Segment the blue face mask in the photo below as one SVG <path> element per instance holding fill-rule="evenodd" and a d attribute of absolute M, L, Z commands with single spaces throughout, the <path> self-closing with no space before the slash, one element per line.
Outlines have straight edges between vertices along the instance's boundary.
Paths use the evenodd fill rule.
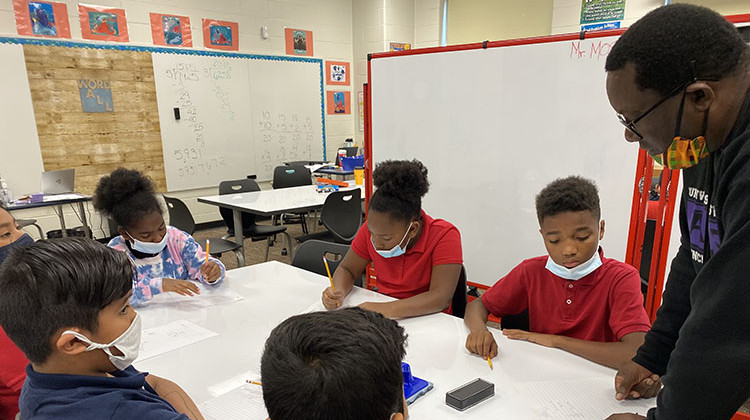
<path fill-rule="evenodd" d="M 25 233 L 13 242 L 7 245 L 0 248 L 0 265 L 4 261 L 13 249 L 25 246 L 34 243 L 34 241 L 29 234 Z"/>
<path fill-rule="evenodd" d="M 566 267 L 556 264 L 549 256 L 545 268 L 554 274 L 568 280 L 578 280 L 591 273 L 602 265 L 601 259 L 597 250 L 589 260 L 570 269 Z"/>
<path fill-rule="evenodd" d="M 410 223 L 404 235 L 399 243 L 390 250 L 378 250 L 374 243 L 371 236 L 371 242 L 375 250 L 378 254 L 384 258 L 392 258 L 400 256 L 404 254 L 409 241 L 407 239 L 407 242 L 402 249 L 401 244 L 408 234 L 411 226 L 411 223 Z"/>
<path fill-rule="evenodd" d="M 168 231 L 164 236 L 161 241 L 156 243 L 150 242 L 143 242 L 138 240 L 133 237 L 133 235 L 126 231 L 131 238 L 131 245 L 134 250 L 147 254 L 157 254 L 161 252 L 165 247 L 167 243 L 168 235 Z"/>

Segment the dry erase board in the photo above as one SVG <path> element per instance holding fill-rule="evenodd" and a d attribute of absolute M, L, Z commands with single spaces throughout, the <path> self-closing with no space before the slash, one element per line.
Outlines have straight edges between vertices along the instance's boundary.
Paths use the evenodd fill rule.
<path fill-rule="evenodd" d="M 491 285 L 524 259 L 546 254 L 535 212 L 535 195 L 553 179 L 575 174 L 594 179 L 599 187 L 603 219 L 607 222 L 603 244 L 606 256 L 622 260 L 625 254 L 638 146 L 624 142 L 623 130 L 608 102 L 605 90 L 604 60 L 616 37 L 607 37 L 492 48 L 375 58 L 371 62 L 373 160 L 417 158 L 428 166 L 431 188 L 423 203 L 424 209 L 434 217 L 443 218 L 455 224 L 461 232 L 465 263 L 470 281 Z"/>
<path fill-rule="evenodd" d="M 190 54 L 154 53 L 153 58 L 167 185 L 168 190 L 182 190 L 191 188 L 216 186 L 222 180 L 244 178 L 249 174 L 256 174 L 261 181 L 271 179 L 274 167 L 285 161 L 324 159 L 324 140 L 321 59 L 311 59 L 233 54 L 204 55 Z"/>

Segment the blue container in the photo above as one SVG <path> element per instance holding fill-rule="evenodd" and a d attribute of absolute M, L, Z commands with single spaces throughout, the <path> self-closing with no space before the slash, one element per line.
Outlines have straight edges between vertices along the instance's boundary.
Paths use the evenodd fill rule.
<path fill-rule="evenodd" d="M 355 167 L 364 167 L 364 155 L 360 156 L 352 157 L 341 157 L 340 160 L 343 171 L 353 171 Z"/>

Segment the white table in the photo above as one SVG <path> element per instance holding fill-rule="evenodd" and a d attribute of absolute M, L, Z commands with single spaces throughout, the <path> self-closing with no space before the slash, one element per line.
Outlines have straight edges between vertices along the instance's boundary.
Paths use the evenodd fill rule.
<path fill-rule="evenodd" d="M 242 246 L 244 242 L 242 223 L 242 211 L 262 216 L 271 216 L 286 213 L 301 213 L 322 208 L 328 193 L 318 193 L 315 185 L 307 185 L 305 186 L 241 193 L 199 197 L 198 202 L 214 205 L 233 210 L 235 242 Z M 294 254 L 293 241 L 288 233 L 284 232 L 291 258 Z M 354 181 L 349 181 L 350 187 L 340 189 L 345 190 L 364 187 L 354 185 Z"/>
<path fill-rule="evenodd" d="M 244 297 L 242 301 L 195 310 L 184 310 L 175 305 L 152 306 L 140 309 L 144 330 L 178 320 L 186 319 L 220 335 L 135 364 L 136 368 L 168 378 L 181 385 L 198 404 L 238 387 L 247 379 L 258 379 L 263 345 L 271 330 L 282 321 L 290 316 L 305 312 L 320 299 L 320 294 L 329 283 L 327 278 L 274 261 L 228 271 L 226 281 L 229 287 Z M 468 353 L 464 346 L 467 330 L 461 319 L 441 313 L 399 321 L 409 334 L 406 362 L 410 363 L 414 375 L 434 382 L 435 388 L 410 406 L 411 419 L 429 419 L 465 418 L 480 419 L 503 418 L 516 420 L 540 418 L 532 409 L 533 404 L 517 390 L 516 386 L 525 382 L 555 380 L 598 378 L 613 380 L 615 371 L 559 350 L 546 348 L 531 343 L 509 340 L 497 331 L 493 331 L 500 348 L 500 355 L 493 360 L 495 370 L 490 370 L 486 361 Z M 462 413 L 444 404 L 446 392 L 478 377 L 494 383 L 496 396 Z M 347 299 L 354 304 L 368 300 L 384 301 L 392 298 L 356 287 Z"/>

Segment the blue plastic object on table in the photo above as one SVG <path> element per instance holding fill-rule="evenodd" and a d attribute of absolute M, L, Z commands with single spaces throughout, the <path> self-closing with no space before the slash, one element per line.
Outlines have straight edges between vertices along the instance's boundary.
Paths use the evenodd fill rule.
<path fill-rule="evenodd" d="M 433 384 L 430 382 L 412 375 L 410 364 L 402 362 L 402 372 L 404 380 L 404 394 L 406 399 L 407 405 L 410 405 L 420 397 L 425 394 L 433 388 Z"/>

